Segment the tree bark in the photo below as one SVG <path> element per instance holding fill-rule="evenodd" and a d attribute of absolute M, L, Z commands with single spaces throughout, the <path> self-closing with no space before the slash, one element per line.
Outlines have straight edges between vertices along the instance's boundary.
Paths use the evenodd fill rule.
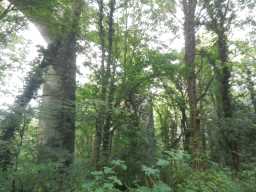
<path fill-rule="evenodd" d="M 221 63 L 221 67 L 220 90 L 222 102 L 222 106 L 223 116 L 226 118 L 231 118 L 232 116 L 231 98 L 230 91 L 230 81 L 231 73 L 228 65 L 227 64 L 228 60 L 228 56 L 227 39 L 225 36 L 224 31 L 218 33 L 218 48 L 219 56 Z"/>
<path fill-rule="evenodd" d="M 41 159 L 61 161 L 67 164 L 71 163 L 72 161 L 74 149 L 74 136 L 75 123 L 74 119 L 75 109 L 75 92 L 76 62 L 76 37 L 79 26 L 79 20 L 81 12 L 82 4 L 80 0 L 73 0 L 71 15 L 68 10 L 68 20 L 62 18 L 65 25 L 59 21 L 57 21 L 55 16 L 54 7 L 52 4 L 44 4 L 40 1 L 31 2 L 26 0 L 10 0 L 20 11 L 38 27 L 42 35 L 49 44 L 50 49 L 50 53 L 48 56 L 49 61 L 47 69 L 46 81 L 43 90 L 43 97 L 41 105 L 40 118 L 40 127 L 41 133 L 40 142 L 41 146 L 39 155 Z M 43 12 L 48 14 L 47 16 L 39 14 Z"/>
<path fill-rule="evenodd" d="M 53 56 L 53 62 L 48 68 L 45 82 L 43 86 L 43 94 L 41 103 L 39 121 L 40 133 L 39 144 L 41 149 L 39 155 L 40 160 L 46 159 L 47 160 L 61 160 L 63 154 L 63 159 L 67 159 L 67 162 L 71 162 L 72 157 L 74 150 L 74 136 L 75 124 L 74 120 L 75 108 L 75 79 L 76 75 L 75 56 L 75 41 L 73 36 L 66 38 L 56 42 L 56 55 Z"/>
<path fill-rule="evenodd" d="M 140 109 L 140 126 L 142 127 L 143 135 L 145 135 L 145 142 L 144 151 L 145 157 L 144 155 L 145 163 L 146 164 L 150 166 L 151 166 L 154 164 L 156 156 L 156 143 L 155 132 L 154 119 L 153 108 L 153 104 L 152 97 L 151 99 L 148 95 L 144 100 L 142 105 Z"/>
<path fill-rule="evenodd" d="M 191 142 L 191 152 L 194 160 L 198 159 L 199 158 L 201 146 L 200 125 L 199 113 L 197 103 L 197 88 L 195 68 L 195 51 L 196 47 L 195 34 L 195 14 L 197 2 L 196 0 L 183 0 L 183 9 L 185 17 L 184 27 L 185 43 L 185 63 L 187 67 L 187 90 L 189 102 L 190 112 L 190 117 L 191 137 L 192 135 Z M 196 161 L 193 167 L 198 168 L 198 164 Z"/>
<path fill-rule="evenodd" d="M 252 105 L 253 105 L 254 112 L 256 115 L 256 93 L 254 88 L 254 84 L 252 78 L 251 79 L 252 73 L 249 68 L 246 69 L 247 77 L 247 88 L 249 92 L 251 100 Z"/>
<path fill-rule="evenodd" d="M 225 36 L 224 31 L 218 34 L 218 45 L 219 55 L 221 62 L 221 66 L 222 72 L 221 70 L 222 76 L 221 74 L 220 91 L 221 95 L 222 103 L 223 116 L 225 120 L 230 120 L 233 116 L 232 106 L 231 102 L 232 102 L 230 90 L 230 80 L 231 74 L 229 66 L 227 65 L 228 59 L 228 54 L 227 39 Z M 232 139 L 228 139 L 230 144 L 229 144 L 231 152 L 232 162 L 232 166 L 235 171 L 238 172 L 240 168 L 240 158 L 239 145 L 235 138 L 230 138 Z M 225 137 L 229 137 L 227 136 L 225 135 Z"/>
<path fill-rule="evenodd" d="M 52 58 L 53 61 L 48 68 L 46 79 L 43 89 L 43 97 L 41 103 L 40 118 L 39 122 L 40 132 L 40 136 L 39 144 L 40 148 L 39 159 L 41 161 L 46 161 L 50 160 L 64 163 L 66 165 L 72 164 L 75 145 L 75 101 L 76 79 L 76 38 L 79 28 L 79 19 L 80 17 L 82 4 L 80 0 L 74 0 L 72 8 L 71 21 L 67 33 L 60 36 L 54 40 L 56 54 Z"/>
<path fill-rule="evenodd" d="M 187 121 L 188 121 L 187 118 L 188 120 L 186 113 L 186 107 L 180 105 L 179 107 L 181 114 L 181 126 L 183 137 L 183 149 L 188 152 L 189 150 L 190 152 L 190 145 L 191 131 L 189 129 Z"/>
<path fill-rule="evenodd" d="M 115 64 L 113 58 L 113 47 L 114 27 L 114 18 L 115 4 L 115 0 L 110 0 L 109 3 L 109 9 L 110 9 L 108 21 L 108 54 L 107 63 L 104 80 L 104 86 L 106 86 L 105 103 L 105 111 L 104 109 L 105 118 L 104 116 L 105 121 L 103 127 L 102 155 L 104 164 L 106 164 L 109 160 L 111 152 L 111 130 L 112 119 L 113 101 L 114 83 L 114 79 L 115 73 L 114 68 L 115 70 Z"/>
<path fill-rule="evenodd" d="M 209 0 L 204 2 L 210 19 L 208 26 L 211 30 L 215 32 L 217 36 L 217 41 L 218 55 L 220 62 L 220 68 L 215 67 L 215 71 L 218 83 L 219 83 L 219 94 L 217 97 L 218 105 L 217 103 L 218 110 L 217 114 L 219 119 L 225 121 L 223 122 L 232 120 L 233 115 L 232 102 L 231 92 L 230 88 L 230 84 L 231 70 L 228 64 L 228 48 L 226 32 L 229 30 L 229 26 L 233 19 L 233 15 L 230 11 L 231 1 L 224 2 L 220 0 L 212 2 L 214 3 L 212 5 Z M 225 134 L 229 128 L 225 127 L 222 131 L 221 129 L 224 142 L 227 143 L 231 152 L 231 158 L 232 162 L 231 165 L 233 169 L 237 172 L 239 171 L 240 163 L 239 145 L 235 138 L 232 138 L 232 136 Z"/>
<path fill-rule="evenodd" d="M 105 47 L 106 49 L 105 41 L 105 37 L 104 18 L 104 4 L 103 0 L 99 0 L 97 1 L 99 10 L 98 17 L 98 30 L 99 30 L 98 34 L 100 39 L 101 53 L 101 65 L 99 75 L 100 84 L 99 97 L 99 103 L 97 103 L 97 110 L 96 125 L 96 129 L 95 138 L 93 160 L 95 164 L 96 168 L 100 168 L 101 150 L 102 141 L 103 133 L 104 117 L 104 106 L 102 102 L 100 102 L 104 100 L 106 93 L 106 86 L 104 85 L 105 75 Z"/>

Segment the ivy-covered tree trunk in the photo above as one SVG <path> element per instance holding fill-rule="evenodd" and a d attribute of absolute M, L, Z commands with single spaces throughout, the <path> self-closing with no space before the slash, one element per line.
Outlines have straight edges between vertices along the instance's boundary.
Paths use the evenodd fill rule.
<path fill-rule="evenodd" d="M 225 121 L 231 120 L 233 116 L 231 96 L 230 85 L 230 81 L 231 73 L 230 68 L 228 65 L 228 55 L 227 38 L 226 38 L 224 30 L 220 30 L 218 34 L 218 46 L 219 56 L 221 63 L 221 76 L 220 81 L 221 79 L 220 86 L 221 99 L 223 115 Z M 231 135 L 229 136 L 225 135 L 225 137 L 230 137 L 230 139 L 227 139 L 228 141 L 231 152 L 232 164 L 233 169 L 237 172 L 239 171 L 240 167 L 240 156 L 239 145 L 235 137 L 235 135 Z"/>
<path fill-rule="evenodd" d="M 12 146 L 12 141 L 15 137 L 15 134 L 17 130 L 18 130 L 23 118 L 23 114 L 26 109 L 27 106 L 30 101 L 35 95 L 40 86 L 43 82 L 43 75 L 47 66 L 48 66 L 50 62 L 49 57 L 52 50 L 50 46 L 48 49 L 44 51 L 44 57 L 40 64 L 37 66 L 35 68 L 28 77 L 26 85 L 22 94 L 17 97 L 14 104 L 9 113 L 1 122 L 1 133 L 0 138 L 1 142 L 0 149 L 0 164 L 3 169 L 6 169 L 8 165 L 12 164 L 13 155 L 13 151 L 11 150 Z"/>
<path fill-rule="evenodd" d="M 230 89 L 230 80 L 231 74 L 230 69 L 227 63 L 228 59 L 228 53 L 227 42 L 227 38 L 225 37 L 224 30 L 222 33 L 221 30 L 218 34 L 218 47 L 219 57 L 221 61 L 221 68 L 220 89 L 222 104 L 222 108 L 224 117 L 229 118 L 233 117 L 232 116 L 231 100 Z"/>
<path fill-rule="evenodd" d="M 215 71 L 219 90 L 216 94 L 217 102 L 217 113 L 218 117 L 224 124 L 228 122 L 232 121 L 233 116 L 232 101 L 230 85 L 231 71 L 230 63 L 228 61 L 228 53 L 229 55 L 228 46 L 228 39 L 226 34 L 230 28 L 231 22 L 233 21 L 234 15 L 232 8 L 232 1 L 221 1 L 223 0 L 212 1 L 206 0 L 208 1 L 204 1 L 204 5 L 208 13 L 210 19 L 207 24 L 207 25 L 212 31 L 216 33 L 217 37 L 217 42 L 218 56 L 220 61 L 220 65 L 215 67 Z M 226 144 L 228 149 L 231 154 L 231 165 L 233 169 L 237 172 L 240 166 L 240 158 L 239 145 L 236 136 L 236 134 L 232 134 L 233 132 L 230 127 L 222 127 L 221 134 L 222 132 L 222 142 Z"/>

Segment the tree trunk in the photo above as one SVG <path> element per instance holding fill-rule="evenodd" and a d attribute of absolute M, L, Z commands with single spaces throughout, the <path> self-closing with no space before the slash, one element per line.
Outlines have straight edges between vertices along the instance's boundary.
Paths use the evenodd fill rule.
<path fill-rule="evenodd" d="M 105 102 L 104 119 L 102 145 L 102 151 L 103 163 L 106 164 L 109 160 L 111 152 L 111 132 L 112 120 L 113 102 L 114 86 L 115 66 L 115 62 L 113 59 L 113 47 L 114 27 L 114 18 L 115 4 L 115 0 L 110 0 L 109 3 L 109 7 L 110 13 L 109 11 L 108 26 L 108 54 L 107 63 L 104 80 L 104 85 L 102 86 L 106 86 Z"/>
<path fill-rule="evenodd" d="M 145 163 L 148 165 L 153 165 L 155 161 L 156 155 L 156 146 L 155 129 L 154 122 L 153 105 L 152 100 L 150 97 L 146 97 L 144 100 L 144 102 L 142 107 L 140 110 L 140 116 L 141 114 L 140 120 L 140 124 L 143 129 L 143 135 L 145 135 L 145 147 L 144 145 L 145 154 L 144 159 L 145 157 Z"/>
<path fill-rule="evenodd" d="M 40 138 L 39 145 L 40 149 L 39 158 L 40 161 L 46 161 L 50 160 L 64 163 L 66 165 L 72 163 L 74 153 L 75 127 L 75 101 L 76 79 L 76 37 L 79 27 L 79 20 L 81 12 L 81 7 L 82 5 L 80 0 L 74 0 L 72 10 L 70 28 L 67 32 L 54 41 L 55 50 L 55 54 L 52 59 L 52 62 L 48 69 L 45 82 L 43 89 L 43 95 L 41 103 L 40 118 L 39 126 L 40 128 Z"/>
<path fill-rule="evenodd" d="M 40 118 L 40 130 L 42 134 L 40 138 L 40 142 L 41 146 L 39 155 L 41 160 L 60 160 L 68 164 L 72 161 L 74 149 L 74 132 L 75 124 L 74 120 L 75 106 L 75 87 L 76 65 L 76 35 L 78 31 L 80 14 L 82 5 L 80 0 L 74 0 L 73 2 L 71 14 L 69 14 L 69 20 L 64 19 L 67 25 L 64 26 L 57 21 L 55 16 L 55 12 L 49 12 L 49 9 L 54 9 L 54 7 L 43 6 L 41 1 L 30 2 L 25 0 L 10 0 L 15 6 L 37 26 L 42 35 L 48 43 L 51 51 L 49 55 L 48 54 L 49 64 L 47 70 L 46 81 L 43 90 L 43 97 L 41 105 Z M 44 12 L 48 13 L 47 17 L 37 13 Z"/>
<path fill-rule="evenodd" d="M 68 164 L 71 162 L 74 150 L 74 137 L 75 87 L 75 79 L 76 69 L 75 64 L 76 56 L 75 52 L 76 36 L 81 9 L 81 4 L 80 0 L 74 0 L 72 15 L 70 14 L 71 22 L 67 30 L 62 34 L 58 34 L 56 38 L 50 31 L 57 26 L 52 26 L 54 19 L 53 13 L 46 18 L 44 17 L 39 17 L 32 11 L 40 12 L 41 9 L 49 9 L 41 6 L 41 2 L 35 2 L 31 3 L 25 0 L 10 0 L 10 2 L 16 6 L 20 10 L 36 25 L 43 36 L 50 43 L 40 66 L 30 78 L 23 94 L 18 97 L 11 112 L 2 125 L 4 126 L 1 138 L 4 142 L 0 155 L 4 166 L 5 166 L 11 162 L 11 152 L 8 148 L 11 140 L 14 136 L 16 130 L 20 123 L 23 111 L 40 86 L 43 81 L 42 74 L 43 74 L 42 69 L 47 66 L 47 79 L 44 88 L 44 94 L 42 102 L 42 108 L 44 109 L 48 108 L 47 115 L 41 110 L 40 117 L 40 125 L 42 134 L 40 143 L 52 149 L 48 150 L 41 150 L 40 157 L 48 159 L 50 151 L 56 153 L 56 150 L 69 153 L 67 158 L 61 158 L 62 161 Z M 48 19 L 49 23 L 45 23 L 46 19 Z M 35 9 L 30 9 L 31 6 Z"/>
<path fill-rule="evenodd" d="M 204 1 L 205 5 L 204 5 L 207 10 L 208 14 L 210 18 L 210 25 L 208 25 L 211 29 L 211 30 L 215 32 L 217 36 L 217 42 L 218 54 L 220 62 L 220 67 L 215 66 L 214 68 L 219 86 L 219 93 L 216 93 L 217 103 L 217 114 L 219 119 L 223 122 L 231 121 L 233 116 L 232 101 L 230 88 L 230 84 L 231 70 L 228 64 L 228 48 L 226 32 L 228 32 L 231 23 L 233 19 L 233 14 L 231 8 L 232 2 L 230 1 L 225 2 L 225 1 L 218 0 L 211 3 L 208 1 Z M 240 166 L 239 146 L 236 138 L 232 138 L 232 135 L 227 135 L 226 133 L 228 130 L 228 134 L 230 134 L 229 127 L 224 127 L 221 131 L 223 136 L 222 141 L 228 145 L 231 152 L 231 157 L 232 161 L 231 165 L 235 171 L 238 171 Z M 221 126 L 221 122 L 219 120 L 219 126 Z"/>
<path fill-rule="evenodd" d="M 104 121 L 102 113 L 102 107 L 99 106 L 99 110 L 97 112 L 96 122 L 96 126 L 95 139 L 94 144 L 93 159 L 93 163 L 97 169 L 98 169 L 100 165 L 98 164 L 101 162 L 99 162 L 101 158 L 100 153 L 101 153 L 102 137 L 102 125 Z"/>
<path fill-rule="evenodd" d="M 224 120 L 230 120 L 233 116 L 232 106 L 231 102 L 230 83 L 231 72 L 227 62 L 228 62 L 228 54 L 227 39 L 225 36 L 225 31 L 220 29 L 217 35 L 218 35 L 218 45 L 219 57 L 221 61 L 221 70 L 222 68 L 221 75 L 220 90 L 221 96 L 222 108 Z M 232 164 L 233 169 L 237 172 L 239 171 L 240 163 L 239 145 L 235 138 L 231 138 L 231 141 L 229 141 L 230 148 L 231 152 Z M 225 139 L 230 140 L 227 135 L 224 134 Z"/>
<path fill-rule="evenodd" d="M 180 106 L 179 109 L 180 107 L 181 115 L 181 126 L 183 137 L 183 149 L 187 152 L 191 151 L 190 150 L 190 143 L 191 133 L 187 124 L 188 124 L 187 121 L 186 109 L 185 106 Z"/>
<path fill-rule="evenodd" d="M 48 68 L 45 82 L 43 88 L 43 93 L 39 118 L 40 136 L 39 144 L 41 149 L 39 155 L 40 160 L 46 159 L 56 160 L 60 161 L 62 159 L 67 162 L 71 162 L 74 150 L 74 136 L 75 124 L 74 120 L 75 108 L 75 79 L 76 75 L 75 56 L 75 40 L 73 37 L 69 37 L 56 43 L 56 55 L 54 55 L 53 62 Z M 63 156 L 63 158 L 58 156 Z"/>
<path fill-rule="evenodd" d="M 230 93 L 230 78 L 231 74 L 228 64 L 227 66 L 228 55 L 227 40 L 225 36 L 224 32 L 219 32 L 218 35 L 218 45 L 219 57 L 221 61 L 221 69 L 222 69 L 221 73 L 220 91 L 221 95 L 222 103 L 223 116 L 226 118 L 231 118 L 232 116 L 231 98 Z"/>
<path fill-rule="evenodd" d="M 253 105 L 254 112 L 256 115 L 256 95 L 254 87 L 254 84 L 252 78 L 251 79 L 252 74 L 249 68 L 246 69 L 247 77 L 247 88 L 249 92 L 251 100 L 252 105 Z"/>
<path fill-rule="evenodd" d="M 194 160 L 198 159 L 200 154 L 201 142 L 200 128 L 200 124 L 199 113 L 197 105 L 197 88 L 195 68 L 195 49 L 196 45 L 195 38 L 195 13 L 197 1 L 195 0 L 183 0 L 183 9 L 185 17 L 184 27 L 185 43 L 185 63 L 187 67 L 187 91 L 189 100 L 190 114 L 190 119 L 191 137 L 192 135 L 191 142 L 191 149 L 192 155 Z M 194 167 L 198 169 L 198 162 L 195 162 Z"/>
<path fill-rule="evenodd" d="M 100 102 L 97 104 L 97 108 L 96 127 L 95 139 L 94 148 L 93 160 L 96 168 L 100 168 L 100 166 L 101 152 L 102 139 L 104 120 L 104 106 L 101 102 L 104 102 L 104 100 L 106 93 L 106 86 L 104 85 L 105 75 L 105 51 L 106 47 L 105 42 L 105 37 L 104 18 L 104 4 L 103 0 L 99 0 L 98 2 L 97 0 L 99 10 L 98 15 L 98 26 L 97 26 L 99 31 L 98 33 L 100 41 L 101 53 L 101 65 L 99 75 L 100 84 L 99 97 Z"/>

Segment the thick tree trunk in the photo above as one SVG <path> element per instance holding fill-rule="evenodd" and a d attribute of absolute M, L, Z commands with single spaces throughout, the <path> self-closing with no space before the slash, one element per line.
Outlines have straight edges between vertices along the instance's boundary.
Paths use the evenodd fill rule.
<path fill-rule="evenodd" d="M 198 159 L 198 158 L 200 154 L 201 145 L 200 124 L 199 113 L 197 103 L 197 88 L 195 68 L 195 48 L 196 44 L 195 39 L 195 13 L 197 1 L 195 0 L 183 0 L 183 7 L 185 18 L 184 26 L 185 44 L 185 61 L 187 68 L 187 91 L 189 100 L 190 114 L 190 119 L 191 137 L 192 135 L 191 142 L 191 149 L 192 155 L 194 159 Z M 195 168 L 197 168 L 199 164 L 195 162 Z"/>
<path fill-rule="evenodd" d="M 57 21 L 56 22 L 55 11 L 49 12 L 50 9 L 54 10 L 54 7 L 48 7 L 43 5 L 41 1 L 32 2 L 24 0 L 9 0 L 36 25 L 44 38 L 49 42 L 50 52 L 47 58 L 50 62 L 48 64 L 46 79 L 43 92 L 43 96 L 40 115 L 40 126 L 42 134 L 40 138 L 40 155 L 41 160 L 52 160 L 61 161 L 68 164 L 72 161 L 74 149 L 74 133 L 75 123 L 74 119 L 75 107 L 75 87 L 76 65 L 76 52 L 75 48 L 76 42 L 76 35 L 78 31 L 78 24 L 82 6 L 82 2 L 79 0 L 73 0 L 72 11 L 66 10 L 69 14 L 69 19 L 64 21 L 68 24 L 64 26 Z M 41 12 L 48 13 L 47 17 L 39 14 Z M 53 4 L 50 5 L 57 6 Z"/>
<path fill-rule="evenodd" d="M 75 100 L 76 66 L 75 37 L 72 35 L 67 37 L 67 39 L 62 39 L 56 42 L 55 47 L 56 55 L 53 56 L 53 61 L 48 69 L 45 82 L 43 88 L 43 95 L 42 97 L 39 123 L 40 131 L 40 139 L 39 143 L 41 147 L 39 155 L 40 160 L 47 160 L 62 161 L 69 163 L 72 161 L 74 149 L 75 127 Z"/>
<path fill-rule="evenodd" d="M 53 56 L 51 65 L 48 67 L 48 71 L 43 89 L 43 96 L 41 104 L 39 128 L 40 126 L 40 138 L 39 145 L 40 149 L 39 158 L 40 161 L 53 161 L 62 162 L 66 165 L 72 163 L 74 153 L 75 141 L 75 101 L 76 79 L 76 38 L 79 28 L 79 19 L 80 17 L 82 4 L 80 0 L 73 0 L 72 13 L 70 16 L 71 20 L 69 24 L 67 32 L 54 40 L 55 52 L 56 54 Z"/>

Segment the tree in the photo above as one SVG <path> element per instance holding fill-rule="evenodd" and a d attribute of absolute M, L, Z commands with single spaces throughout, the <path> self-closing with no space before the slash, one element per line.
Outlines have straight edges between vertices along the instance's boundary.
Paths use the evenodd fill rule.
<path fill-rule="evenodd" d="M 79 19 L 82 9 L 82 4 L 80 0 L 74 0 L 71 9 L 71 14 L 67 9 L 67 18 L 71 21 L 65 24 L 64 34 L 58 35 L 52 44 L 55 48 L 55 53 L 52 59 L 52 64 L 48 67 L 48 71 L 43 89 L 43 97 L 41 105 L 40 120 L 40 125 L 41 133 L 40 144 L 42 147 L 39 159 L 42 160 L 47 159 L 45 160 L 51 159 L 63 162 L 68 165 L 73 162 L 75 135 L 75 101 L 76 79 L 76 38 L 79 28 Z"/>
<path fill-rule="evenodd" d="M 230 89 L 230 85 L 231 69 L 230 64 L 228 60 L 228 53 L 229 55 L 228 46 L 228 42 L 227 33 L 230 29 L 234 17 L 233 6 L 234 8 L 233 2 L 228 0 L 229 1 L 205 1 L 204 5 L 207 11 L 210 20 L 207 24 L 207 27 L 214 32 L 217 36 L 217 44 L 218 56 L 220 61 L 220 65 L 216 70 L 217 74 L 216 74 L 219 84 L 219 88 L 220 100 L 218 100 L 218 118 L 225 120 L 230 120 L 233 114 L 232 101 Z M 234 170 L 238 171 L 240 166 L 239 147 L 237 142 L 235 138 L 227 138 L 229 137 L 226 132 L 226 130 L 223 130 L 223 136 L 227 143 L 230 149 L 232 158 L 232 165 Z"/>
<path fill-rule="evenodd" d="M 74 131 L 75 127 L 74 117 L 75 107 L 74 103 L 75 99 L 75 95 L 76 53 L 76 37 L 79 27 L 79 18 L 81 13 L 82 3 L 78 0 L 73 1 L 73 5 L 65 9 L 65 13 L 63 17 L 56 20 L 56 13 L 50 11 L 57 5 L 57 1 L 52 3 L 48 2 L 42 5 L 40 2 L 35 2 L 31 4 L 26 1 L 17 1 L 13 0 L 9 1 L 16 6 L 20 10 L 33 22 L 38 26 L 43 37 L 49 42 L 48 49 L 51 55 L 47 55 L 47 61 L 51 61 L 47 66 L 47 73 L 55 76 L 52 78 L 48 78 L 44 87 L 44 95 L 42 106 L 49 106 L 49 104 L 56 107 L 52 110 L 48 111 L 50 116 L 45 116 L 43 112 L 41 114 L 41 126 L 43 130 L 42 134 L 43 134 L 41 142 L 46 148 L 51 148 L 51 153 L 47 150 L 42 150 L 40 154 L 41 158 L 59 160 L 68 164 L 72 162 L 72 160 L 74 149 Z M 31 94 L 26 98 L 25 102 L 22 106 L 27 104 L 34 93 L 36 89 L 32 90 L 29 90 Z M 67 157 L 62 157 L 60 152 L 57 156 L 54 150 L 58 150 L 67 153 Z M 15 129 L 12 129 L 10 135 L 14 135 Z M 50 18 L 50 22 L 44 22 Z M 38 87 L 40 82 L 35 86 Z M 52 134 L 48 134 L 50 130 Z M 34 9 L 30 9 L 31 6 Z M 45 109 L 47 107 L 41 107 Z M 48 157 L 50 156 L 56 156 L 54 157 Z"/>
<path fill-rule="evenodd" d="M 197 4 L 197 0 L 185 0 L 181 2 L 183 3 L 183 9 L 185 17 L 184 25 L 185 45 L 185 61 L 187 69 L 187 90 L 189 102 L 190 112 L 190 126 L 192 138 L 191 139 L 191 152 L 195 160 L 199 159 L 201 146 L 200 127 L 200 120 L 198 108 L 197 103 L 197 86 L 195 68 L 195 53 L 196 49 L 195 28 L 195 13 Z M 196 162 L 195 167 L 196 168 L 198 168 L 199 164 L 198 166 Z"/>

